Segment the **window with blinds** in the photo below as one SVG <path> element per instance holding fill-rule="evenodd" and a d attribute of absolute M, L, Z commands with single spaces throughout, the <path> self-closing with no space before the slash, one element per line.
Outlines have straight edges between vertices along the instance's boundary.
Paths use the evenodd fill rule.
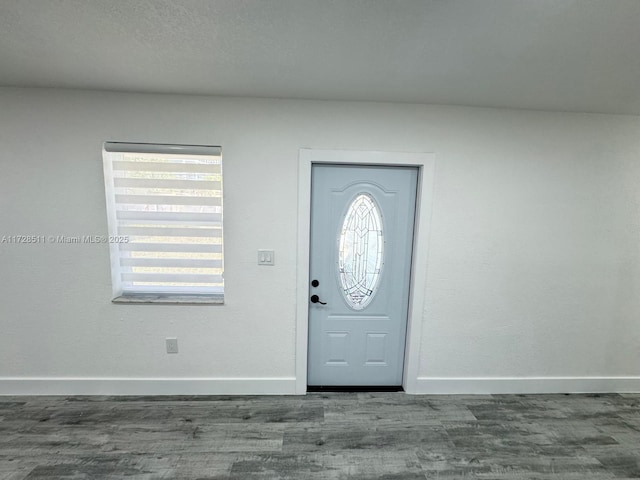
<path fill-rule="evenodd" d="M 221 303 L 224 292 L 223 269 L 223 209 L 221 148 L 213 146 L 158 145 L 106 142 L 103 149 L 103 155 L 114 300 L 143 301 L 188 301 Z"/>

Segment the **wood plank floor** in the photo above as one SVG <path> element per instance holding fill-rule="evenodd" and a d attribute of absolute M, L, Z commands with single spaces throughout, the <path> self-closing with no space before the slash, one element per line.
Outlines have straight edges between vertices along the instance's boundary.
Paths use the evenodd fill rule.
<path fill-rule="evenodd" d="M 415 480 L 434 479 L 640 479 L 640 395 L 560 395 L 412 396 L 401 393 L 320 393 L 299 397 L 0 397 L 0 478 L 13 480 L 32 479 L 272 479 L 358 479 Z"/>

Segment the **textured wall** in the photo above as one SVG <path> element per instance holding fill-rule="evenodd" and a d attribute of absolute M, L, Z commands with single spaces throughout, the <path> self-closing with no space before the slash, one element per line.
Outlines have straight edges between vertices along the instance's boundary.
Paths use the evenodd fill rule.
<path fill-rule="evenodd" d="M 420 372 L 421 378 L 640 376 L 639 230 L 640 124 L 638 117 L 552 113 L 375 103 L 352 103 L 124 94 L 55 90 L 0 89 L 0 235 L 99 235 L 107 233 L 100 144 L 106 140 L 140 142 L 218 144 L 223 148 L 225 195 L 225 306 L 112 305 L 107 245 L 0 244 L 0 380 L 32 378 L 181 378 L 225 378 L 292 379 L 295 374 L 295 329 L 297 166 L 299 148 L 343 149 L 436 152 L 437 158 Z M 257 248 L 276 250 L 275 267 L 256 266 Z M 180 355 L 165 354 L 164 337 L 179 338 Z"/>

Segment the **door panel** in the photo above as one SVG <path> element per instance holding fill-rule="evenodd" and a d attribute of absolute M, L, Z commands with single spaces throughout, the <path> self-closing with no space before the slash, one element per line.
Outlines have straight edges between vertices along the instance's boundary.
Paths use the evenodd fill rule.
<path fill-rule="evenodd" d="M 313 386 L 356 386 L 401 385 L 406 331 L 417 178 L 417 168 L 401 167 L 334 165 L 312 165 L 310 279 L 309 296 L 317 295 L 322 303 L 309 303 L 308 385 Z M 312 279 L 319 282 L 317 287 L 311 286 Z"/>

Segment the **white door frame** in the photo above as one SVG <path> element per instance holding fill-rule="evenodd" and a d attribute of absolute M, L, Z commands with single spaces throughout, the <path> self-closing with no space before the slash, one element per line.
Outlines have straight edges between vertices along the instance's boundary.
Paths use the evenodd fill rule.
<path fill-rule="evenodd" d="M 366 165 L 408 166 L 418 167 L 418 181 L 411 277 L 403 378 L 403 387 L 406 393 L 418 393 L 417 383 L 424 312 L 424 295 L 427 277 L 428 247 L 435 161 L 435 155 L 431 153 L 381 152 L 341 150 L 300 149 L 299 158 L 298 187 L 298 228 L 296 318 L 296 378 L 295 393 L 299 395 L 307 394 L 307 366 L 309 291 L 310 218 L 311 212 L 311 173 L 313 164 L 343 164 Z"/>

